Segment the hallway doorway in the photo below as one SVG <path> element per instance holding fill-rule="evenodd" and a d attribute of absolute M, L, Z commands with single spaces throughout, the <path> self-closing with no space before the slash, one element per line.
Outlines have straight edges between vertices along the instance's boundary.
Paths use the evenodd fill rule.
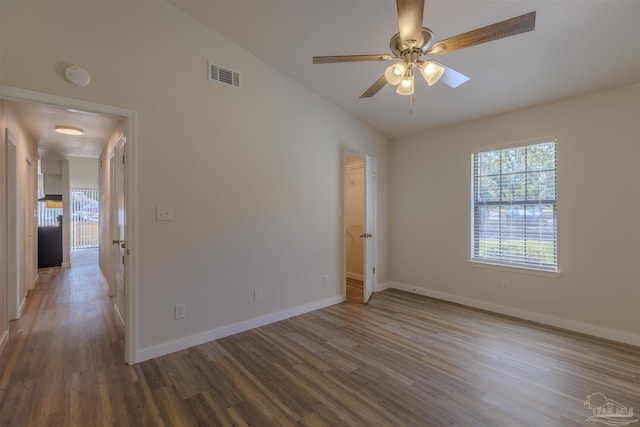
<path fill-rule="evenodd" d="M 62 266 L 70 266 L 70 257 L 79 260 L 71 251 L 71 233 L 73 226 L 71 216 L 71 192 L 68 173 L 69 157 L 81 157 L 97 159 L 111 141 L 111 137 L 100 138 L 101 146 L 97 147 L 97 152 L 87 153 L 87 144 L 81 143 L 70 134 L 64 135 L 65 140 L 61 143 L 50 138 L 43 137 L 43 132 L 51 132 L 60 122 L 71 121 L 72 128 L 80 128 L 88 139 L 92 134 L 89 129 L 96 122 L 105 123 L 103 131 L 111 135 L 118 133 L 116 140 L 124 134 L 132 133 L 135 128 L 135 113 L 130 110 L 84 101 L 4 86 L 0 86 L 0 98 L 7 104 L 11 103 L 16 110 L 24 106 L 28 109 L 47 113 L 39 116 L 44 121 L 30 126 L 28 116 L 21 111 L 17 114 L 24 119 L 26 133 L 31 134 L 37 145 L 40 158 L 61 162 L 58 182 L 63 186 L 53 194 L 61 194 L 63 207 L 63 258 Z M 127 284 L 125 288 L 121 306 L 122 317 L 126 319 L 123 358 L 127 363 L 135 363 L 136 353 L 134 334 L 136 327 L 136 319 L 135 282 L 131 279 L 136 276 L 136 263 L 132 262 L 136 257 L 136 251 L 130 249 L 135 242 L 135 220 L 127 223 L 123 232 L 125 236 L 130 236 L 125 258 L 127 268 L 124 279 Z M 100 192 L 97 197 L 89 197 L 92 201 L 83 204 L 82 217 L 94 229 L 100 229 L 103 222 L 97 218 L 105 212 L 101 207 L 108 192 Z M 135 147 L 135 138 L 132 134 L 128 139 L 126 154 L 128 161 L 125 167 L 126 176 L 135 176 L 133 171 L 136 164 Z M 109 232 L 100 231 L 99 246 L 107 248 L 112 253 L 112 236 L 108 226 Z M 82 257 L 83 263 L 95 262 L 95 266 L 101 277 L 110 277 L 113 271 L 102 271 L 98 266 L 98 259 L 92 251 L 93 257 Z M 135 191 L 136 183 L 134 178 L 126 181 L 123 197 L 128 200 Z M 127 217 L 134 218 L 134 204 L 127 202 Z M 93 247 L 95 243 L 85 242 L 84 247 Z M 100 167 L 109 168 L 108 161 Z M 113 270 L 113 263 L 109 261 L 110 266 L 109 270 Z M 47 193 L 47 188 L 44 184 L 44 192 Z M 82 142 L 92 142 L 86 139 Z"/>
<path fill-rule="evenodd" d="M 375 287 L 376 233 L 376 159 L 370 155 L 344 152 L 344 161 L 343 177 L 344 187 L 344 216 L 345 250 L 344 254 L 346 301 L 352 303 L 367 303 L 372 294 Z"/>

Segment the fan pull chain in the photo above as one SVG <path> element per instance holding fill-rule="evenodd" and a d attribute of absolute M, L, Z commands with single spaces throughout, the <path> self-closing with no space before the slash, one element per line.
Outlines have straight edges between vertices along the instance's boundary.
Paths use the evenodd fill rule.
<path fill-rule="evenodd" d="M 412 115 L 413 115 L 413 104 L 415 103 L 416 99 L 415 95 L 411 95 L 410 104 L 410 109 L 409 114 Z"/>

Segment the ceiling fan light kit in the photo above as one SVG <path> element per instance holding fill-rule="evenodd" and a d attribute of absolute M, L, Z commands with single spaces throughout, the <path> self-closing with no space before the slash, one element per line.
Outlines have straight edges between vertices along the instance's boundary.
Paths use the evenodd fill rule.
<path fill-rule="evenodd" d="M 406 72 L 407 68 L 404 63 L 400 62 L 392 65 L 388 67 L 385 71 L 385 78 L 387 83 L 394 86 L 400 84 Z"/>
<path fill-rule="evenodd" d="M 431 86 L 439 81 L 444 73 L 445 69 L 441 65 L 434 61 L 422 61 L 420 64 L 421 73 L 424 78 L 429 86 Z"/>
<path fill-rule="evenodd" d="M 401 95 L 414 95 L 414 76 L 411 68 L 409 68 L 399 84 L 396 89 L 396 92 Z"/>
<path fill-rule="evenodd" d="M 368 55 L 319 56 L 313 57 L 313 64 L 373 61 L 400 60 L 386 69 L 384 75 L 365 91 L 359 98 L 372 97 L 387 84 L 396 86 L 396 92 L 401 95 L 413 95 L 415 90 L 414 85 L 414 67 L 418 69 L 430 87 L 439 81 L 454 89 L 470 79 L 461 73 L 436 61 L 420 59 L 425 55 L 441 55 L 465 48 L 534 30 L 536 15 L 535 11 L 439 41 L 434 44 L 434 36 L 431 30 L 422 26 L 424 6 L 424 0 L 396 0 L 398 15 L 399 32 L 392 37 L 389 44 L 393 56 L 385 54 Z"/>

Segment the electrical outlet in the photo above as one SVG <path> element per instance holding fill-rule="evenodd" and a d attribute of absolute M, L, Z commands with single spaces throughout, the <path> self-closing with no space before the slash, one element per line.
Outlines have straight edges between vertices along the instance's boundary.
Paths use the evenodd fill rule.
<path fill-rule="evenodd" d="M 172 207 L 168 206 L 160 206 L 156 207 L 156 221 L 172 221 L 173 219 L 173 212 Z"/>
<path fill-rule="evenodd" d="M 174 306 L 174 320 L 184 319 L 186 314 L 186 311 L 185 304 L 179 304 Z"/>
<path fill-rule="evenodd" d="M 261 301 L 263 298 L 263 290 L 261 289 L 255 289 L 254 292 L 254 302 Z"/>
<path fill-rule="evenodd" d="M 323 275 L 323 283 L 322 281 L 323 287 L 327 287 L 329 283 L 328 275 L 324 274 L 326 275 Z"/>
<path fill-rule="evenodd" d="M 502 283 L 502 291 L 505 292 L 509 292 L 510 290 L 510 285 L 508 280 L 503 280 Z"/>

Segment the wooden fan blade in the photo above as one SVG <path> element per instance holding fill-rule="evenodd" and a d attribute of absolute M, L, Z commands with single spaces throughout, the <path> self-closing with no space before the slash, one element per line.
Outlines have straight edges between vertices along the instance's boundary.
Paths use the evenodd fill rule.
<path fill-rule="evenodd" d="M 410 46 L 407 42 L 412 40 L 416 42 L 416 47 L 421 47 L 423 42 L 422 33 L 422 28 L 424 9 L 424 0 L 396 0 L 397 6 L 400 39 L 403 45 Z"/>
<path fill-rule="evenodd" d="M 385 78 L 384 75 L 379 79 L 363 93 L 360 97 L 361 98 L 368 98 L 372 97 L 380 91 L 387 83 Z"/>
<path fill-rule="evenodd" d="M 334 56 L 313 56 L 313 64 L 337 63 L 348 62 L 355 62 L 378 61 L 383 61 L 397 59 L 387 54 L 380 54 L 376 55 L 356 55 Z"/>
<path fill-rule="evenodd" d="M 431 49 L 426 53 L 430 54 L 445 54 L 457 50 L 515 35 L 534 30 L 535 26 L 536 12 L 534 11 L 527 14 L 500 22 L 443 40 L 435 43 Z"/>

